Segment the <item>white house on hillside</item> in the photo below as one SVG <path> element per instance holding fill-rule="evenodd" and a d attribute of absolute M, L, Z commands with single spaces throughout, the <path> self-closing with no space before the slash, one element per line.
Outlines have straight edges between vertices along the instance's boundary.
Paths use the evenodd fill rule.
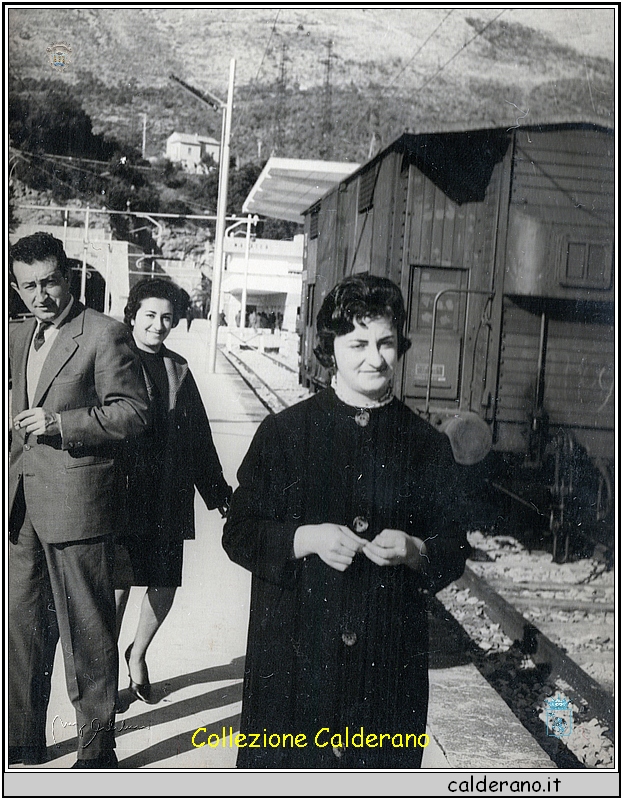
<path fill-rule="evenodd" d="M 211 155 L 215 162 L 219 163 L 220 149 L 220 143 L 213 138 L 194 134 L 182 133 L 177 131 L 168 136 L 165 155 L 172 162 L 181 164 L 185 170 L 194 173 L 203 171 L 201 163 L 202 159 L 205 155 Z"/>

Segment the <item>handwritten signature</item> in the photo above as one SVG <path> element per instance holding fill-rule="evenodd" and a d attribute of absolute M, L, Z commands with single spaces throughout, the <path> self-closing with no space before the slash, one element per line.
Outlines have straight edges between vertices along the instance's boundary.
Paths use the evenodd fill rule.
<path fill-rule="evenodd" d="M 151 728 L 149 725 L 132 725 L 123 720 L 118 723 L 114 723 L 110 721 L 103 726 L 98 718 L 94 718 L 89 725 L 85 723 L 81 725 L 78 733 L 80 737 L 86 737 L 91 731 L 93 735 L 88 741 L 84 742 L 82 746 L 85 747 L 93 742 L 97 733 L 108 731 L 114 731 L 118 733 L 126 730 Z M 55 735 L 55 726 L 58 721 L 63 728 L 77 726 L 77 722 L 66 722 L 57 714 L 52 721 L 52 736 L 54 744 L 58 744 Z"/>

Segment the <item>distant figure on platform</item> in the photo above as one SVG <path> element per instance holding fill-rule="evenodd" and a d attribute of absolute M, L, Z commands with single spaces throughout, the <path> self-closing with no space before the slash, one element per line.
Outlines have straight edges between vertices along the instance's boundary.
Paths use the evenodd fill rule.
<path fill-rule="evenodd" d="M 227 320 L 225 315 L 223 311 L 221 311 L 219 317 L 219 326 L 227 326 Z"/>
<path fill-rule="evenodd" d="M 70 293 L 70 268 L 61 242 L 49 234 L 40 232 L 19 240 L 9 252 L 10 281 L 34 318 L 12 327 L 9 339 L 13 426 L 9 471 L 8 659 L 9 679 L 9 763 L 39 764 L 47 761 L 45 730 L 54 653 L 60 633 L 68 693 L 76 712 L 77 759 L 73 769 L 116 768 L 114 707 L 118 674 L 113 576 L 116 495 L 114 457 L 122 440 L 145 431 L 148 421 L 148 400 L 140 365 L 130 343 L 131 337 L 125 326 L 79 303 Z"/>
<path fill-rule="evenodd" d="M 187 332 L 189 331 L 194 317 L 194 307 L 190 295 L 181 287 L 179 288 L 180 298 L 180 318 L 186 318 L 186 326 Z"/>
<path fill-rule="evenodd" d="M 250 312 L 249 317 L 249 325 L 252 329 L 257 330 L 258 326 L 258 316 L 254 309 L 253 311 Z"/>
<path fill-rule="evenodd" d="M 131 586 L 146 586 L 134 640 L 124 652 L 129 674 L 129 689 L 140 700 L 150 703 L 151 688 L 146 660 L 147 649 L 171 608 L 177 589 L 181 584 L 184 540 L 194 538 L 194 497 L 196 488 L 209 509 L 219 508 L 222 515 L 226 515 L 232 490 L 225 481 L 206 413 L 196 384 L 185 359 L 164 346 L 164 342 L 179 320 L 180 300 L 178 287 L 169 281 L 148 278 L 131 288 L 125 311 L 125 323 L 130 327 L 143 370 L 149 396 L 152 425 L 147 433 L 126 442 L 121 471 L 128 509 L 123 518 L 126 527 L 119 531 L 115 581 L 117 592 L 117 629 L 119 633 Z"/>

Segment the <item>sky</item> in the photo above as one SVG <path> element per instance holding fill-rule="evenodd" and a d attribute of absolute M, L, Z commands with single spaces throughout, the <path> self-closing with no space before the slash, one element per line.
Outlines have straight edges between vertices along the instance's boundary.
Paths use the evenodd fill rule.
<path fill-rule="evenodd" d="M 561 43 L 570 46 L 587 55 L 604 57 L 614 60 L 615 50 L 615 6 L 588 6 L 584 4 L 569 4 L 561 8 L 554 8 L 545 6 L 515 7 L 509 5 L 504 17 L 507 20 L 536 28 L 556 39 Z"/>

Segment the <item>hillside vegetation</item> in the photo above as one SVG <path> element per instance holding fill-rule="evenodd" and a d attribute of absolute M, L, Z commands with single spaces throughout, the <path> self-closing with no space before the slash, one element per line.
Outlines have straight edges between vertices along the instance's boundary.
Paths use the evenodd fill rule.
<path fill-rule="evenodd" d="M 61 79 L 73 87 L 96 130 L 135 148 L 141 146 L 142 114 L 147 114 L 147 156 L 162 155 L 167 137 L 174 129 L 220 137 L 221 117 L 170 80 L 170 73 L 225 98 L 230 58 L 237 58 L 235 106 L 231 150 L 241 162 L 258 161 L 274 152 L 287 157 L 330 157 L 338 160 L 363 161 L 368 154 L 373 117 L 384 145 L 406 130 L 434 130 L 453 123 L 472 125 L 513 125 L 518 115 L 524 123 L 588 120 L 612 126 L 614 63 L 604 58 L 588 57 L 529 27 L 513 22 L 513 9 L 485 9 L 322 9 L 228 8 L 195 10 L 157 7 L 109 9 L 63 8 L 12 9 L 9 13 L 9 60 L 11 72 L 23 79 L 38 78 L 51 71 L 44 48 L 54 41 L 64 41 L 72 47 L 72 63 Z M 329 38 L 332 42 L 329 105 L 325 93 Z M 332 132 L 322 154 L 320 127 L 328 118 Z"/>
<path fill-rule="evenodd" d="M 9 79 L 10 191 L 37 190 L 46 202 L 90 204 L 115 210 L 215 214 L 218 174 L 186 175 L 163 158 L 167 138 L 174 130 L 200 133 L 221 139 L 221 116 L 170 79 L 172 73 L 198 88 L 226 97 L 230 59 L 237 58 L 228 212 L 237 214 L 269 155 L 365 162 L 373 137 L 384 147 L 406 130 L 433 131 L 457 126 L 482 127 L 584 120 L 614 126 L 614 63 L 606 58 L 579 53 L 561 40 L 514 21 L 512 9 L 415 9 L 223 8 L 21 8 L 8 11 Z M 46 47 L 59 41 L 71 46 L 71 64 L 60 74 L 49 65 Z M 290 224 L 267 220 L 259 235 L 287 238 L 296 228 Z M 118 238 L 132 238 L 127 216 L 110 217 L 113 231 Z M 146 249 L 161 250 L 143 231 L 135 240 Z M 144 114 L 146 120 L 146 161 L 141 158 Z M 194 236 L 192 225 L 181 221 L 172 224 Z"/>

